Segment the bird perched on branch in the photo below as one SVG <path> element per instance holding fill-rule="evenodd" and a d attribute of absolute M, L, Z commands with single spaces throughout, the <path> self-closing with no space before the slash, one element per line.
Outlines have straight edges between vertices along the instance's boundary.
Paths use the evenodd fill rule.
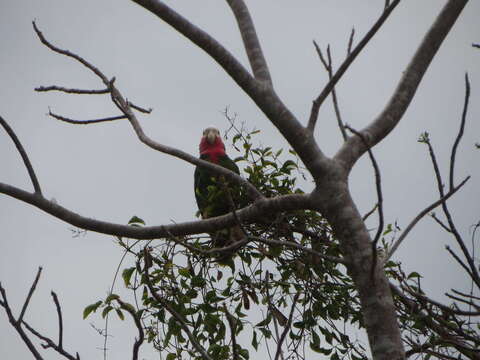
<path fill-rule="evenodd" d="M 203 219 L 219 216 L 232 212 L 234 208 L 236 200 L 240 195 L 239 186 L 219 175 L 201 166 L 197 166 L 194 175 L 194 187 L 196 200 L 200 214 Z M 221 138 L 219 130 L 213 127 L 209 127 L 204 130 L 199 147 L 201 159 L 214 163 L 239 174 L 239 169 L 235 162 L 227 156 L 225 146 Z M 218 248 L 227 246 L 242 239 L 243 233 L 239 225 L 237 225 L 231 228 L 219 230 L 215 233 L 210 234 L 212 241 L 212 247 Z M 221 258 L 231 258 L 232 252 L 221 255 Z"/>

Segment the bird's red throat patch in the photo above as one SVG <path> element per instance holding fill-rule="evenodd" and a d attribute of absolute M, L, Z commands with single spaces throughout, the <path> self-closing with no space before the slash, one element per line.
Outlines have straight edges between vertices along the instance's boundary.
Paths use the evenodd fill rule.
<path fill-rule="evenodd" d="M 199 148 L 200 148 L 200 155 L 208 155 L 209 159 L 208 160 L 214 163 L 218 163 L 218 160 L 220 156 L 224 156 L 226 154 L 225 151 L 225 147 L 220 137 L 216 136 L 214 143 L 212 144 L 208 142 L 206 137 L 204 136 L 201 140 Z"/>

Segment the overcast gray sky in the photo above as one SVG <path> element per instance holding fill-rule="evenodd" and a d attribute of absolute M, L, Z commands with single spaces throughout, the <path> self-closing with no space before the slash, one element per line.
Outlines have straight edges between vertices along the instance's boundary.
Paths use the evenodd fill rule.
<path fill-rule="evenodd" d="M 53 84 L 70 87 L 102 89 L 102 85 L 89 71 L 67 58 L 52 53 L 37 41 L 30 22 L 35 19 L 40 29 L 56 45 L 74 51 L 95 64 L 109 76 L 115 76 L 123 94 L 140 105 L 154 108 L 152 115 L 141 117 L 145 131 L 154 139 L 196 155 L 202 129 L 212 124 L 225 131 L 227 124 L 221 112 L 227 105 L 247 126 L 261 129 L 260 141 L 276 148 L 287 146 L 278 133 L 259 110 L 207 55 L 145 10 L 129 1 L 100 0 L 1 0 L 0 5 L 0 114 L 9 122 L 27 149 L 46 196 L 82 215 L 125 224 L 132 215 L 139 215 L 151 226 L 194 219 L 196 208 L 193 195 L 193 167 L 140 145 L 127 121 L 82 127 L 60 123 L 46 116 L 47 109 L 81 120 L 117 114 L 107 96 L 84 96 L 33 92 L 35 86 Z M 472 48 L 471 42 L 480 42 L 480 1 L 471 1 L 436 56 L 401 124 L 374 151 L 382 168 L 386 222 L 397 221 L 402 228 L 422 209 L 437 198 L 433 172 L 424 146 L 416 142 L 420 132 L 429 131 L 445 176 L 449 152 L 459 125 L 464 95 L 464 73 L 468 70 L 473 87 L 465 137 L 458 152 L 457 181 L 470 173 L 474 179 L 450 202 L 462 233 L 469 239 L 471 226 L 480 219 L 478 150 L 473 145 L 480 140 L 480 99 L 480 51 Z M 63 305 L 65 321 L 65 345 L 69 350 L 79 351 L 84 359 L 100 359 L 102 339 L 81 316 L 84 306 L 106 295 L 121 254 L 111 237 L 91 233 L 73 239 L 70 226 L 14 199 L 0 195 L 0 278 L 18 312 L 38 266 L 44 266 L 43 276 L 25 318 L 53 337 L 57 334 L 55 312 L 48 292 L 56 290 Z M 306 123 L 312 99 L 318 94 L 327 79 L 311 43 L 314 38 L 323 49 L 330 43 L 336 66 L 344 59 L 349 32 L 354 25 L 358 42 L 381 12 L 384 1 L 261 0 L 248 2 L 278 93 L 302 122 Z M 438 0 L 404 0 L 341 81 L 337 89 L 343 118 L 353 127 L 361 128 L 381 111 L 420 41 L 445 2 Z M 467 290 L 470 282 L 447 255 L 443 247 L 448 244 L 455 248 L 454 242 L 427 218 L 414 230 L 396 255 L 408 270 L 416 270 L 424 275 L 423 285 L 439 298 L 451 287 Z M 215 37 L 247 65 L 237 28 L 226 2 L 180 0 L 166 2 Z M 1 182 L 31 190 L 29 179 L 19 156 L 7 135 L 0 132 Z M 351 189 L 361 211 L 368 211 L 376 200 L 370 164 L 363 158 L 351 175 Z M 331 156 L 342 141 L 328 100 L 321 111 L 316 135 L 323 150 Z M 0 312 L 0 359 L 32 358 L 29 352 Z M 133 330 L 127 323 L 113 322 L 110 359 L 129 358 Z M 96 317 L 92 320 L 99 328 L 104 325 Z"/>

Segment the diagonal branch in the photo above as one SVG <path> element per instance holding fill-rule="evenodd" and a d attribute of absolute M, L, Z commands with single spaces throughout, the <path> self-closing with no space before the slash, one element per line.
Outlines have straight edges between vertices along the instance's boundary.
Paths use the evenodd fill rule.
<path fill-rule="evenodd" d="M 423 210 L 413 219 L 405 229 L 401 235 L 391 248 L 388 254 L 385 258 L 384 263 L 388 262 L 388 261 L 392 256 L 409 233 L 418 222 L 428 213 L 441 204 L 442 204 L 463 186 L 470 178 L 470 176 L 466 177 L 459 185 L 455 187 L 446 194 Z"/>
<path fill-rule="evenodd" d="M 250 74 L 227 49 L 226 49 L 215 39 L 207 33 L 193 24 L 169 7 L 164 2 L 157 0 L 131 0 L 143 7 L 161 19 L 187 38 L 213 58 L 246 93 L 250 94 L 252 90 L 257 84 L 255 80 Z"/>
<path fill-rule="evenodd" d="M 72 58 L 76 60 L 92 71 L 96 75 L 101 79 L 104 84 L 108 86 L 109 82 L 108 78 L 97 68 L 78 55 L 71 52 L 67 50 L 62 49 L 55 46 L 48 41 L 46 39 L 43 34 L 36 25 L 35 20 L 32 23 L 35 31 L 41 42 L 50 49 L 55 52 Z"/>
<path fill-rule="evenodd" d="M 105 234 L 129 238 L 146 240 L 177 236 L 212 232 L 227 228 L 236 224 L 236 220 L 232 213 L 226 215 L 195 221 L 173 224 L 145 227 L 136 227 L 106 222 L 82 216 L 54 202 L 37 195 L 7 184 L 0 183 L 0 192 L 32 205 L 41 210 L 76 227 Z M 235 212 L 240 222 L 254 222 L 266 214 L 284 211 L 290 211 L 302 209 L 314 209 L 314 205 L 309 195 L 301 194 L 293 194 L 258 200 L 253 204 Z"/>
<path fill-rule="evenodd" d="M 356 58 L 381 27 L 401 0 L 394 0 L 392 4 L 385 8 L 382 14 L 372 27 L 345 60 L 327 84 L 319 95 L 313 102 L 307 128 L 313 133 L 318 117 L 319 110 L 322 104 L 338 82 Z"/>
<path fill-rule="evenodd" d="M 374 146 L 388 135 L 399 122 L 403 116 L 415 94 L 418 87 L 432 60 L 465 6 L 469 0 L 449 0 L 444 7 L 422 41 L 411 61 L 404 73 L 395 91 L 382 112 L 365 128 L 361 131 L 367 140 L 370 147 Z M 345 142 L 334 158 L 344 163 L 350 169 L 360 157 L 368 149 L 358 137 L 352 137 Z"/>
<path fill-rule="evenodd" d="M 36 286 L 38 282 L 42 271 L 42 267 L 39 267 L 37 274 L 33 283 L 30 289 L 26 299 L 21 310 L 21 312 L 17 320 L 17 322 L 19 326 L 22 321 L 30 301 L 33 294 L 36 288 Z"/>
<path fill-rule="evenodd" d="M 21 156 L 33 185 L 35 193 L 40 196 L 42 195 L 41 188 L 35 173 L 32 165 L 25 150 L 22 145 L 20 141 L 13 130 L 4 119 L 0 115 L 0 124 L 5 130 L 12 140 Z"/>
<path fill-rule="evenodd" d="M 255 27 L 246 4 L 243 0 L 226 0 L 232 11 L 236 19 L 248 58 L 255 78 L 266 82 L 270 86 L 272 86 L 272 81 L 266 61 L 256 32 Z"/>

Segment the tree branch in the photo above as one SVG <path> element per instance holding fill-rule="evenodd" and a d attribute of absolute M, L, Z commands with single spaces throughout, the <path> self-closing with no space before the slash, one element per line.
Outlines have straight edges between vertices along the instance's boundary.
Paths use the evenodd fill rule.
<path fill-rule="evenodd" d="M 320 107 L 325 100 L 346 71 L 360 53 L 381 27 L 401 0 L 394 0 L 392 4 L 385 8 L 382 14 L 365 36 L 357 45 L 345 60 L 327 84 L 319 95 L 313 102 L 307 128 L 312 132 L 313 132 L 317 120 Z"/>
<path fill-rule="evenodd" d="M 91 90 L 83 89 L 67 88 L 53 85 L 51 86 L 42 86 L 35 88 L 35 91 L 39 92 L 56 91 L 73 94 L 89 94 L 87 95 L 96 94 L 106 94 L 110 92 L 111 91 L 107 88 L 99 90 Z"/>
<path fill-rule="evenodd" d="M 395 91 L 382 112 L 366 127 L 361 132 L 367 140 L 370 147 L 374 146 L 387 136 L 400 121 L 408 107 L 420 83 L 432 60 L 466 4 L 469 0 L 449 0 L 446 4 L 433 24 L 428 31 L 404 73 Z M 345 164 L 350 169 L 363 153 L 368 149 L 358 137 L 352 137 L 345 142 L 334 158 Z"/>
<path fill-rule="evenodd" d="M 109 117 L 105 118 L 88 120 L 77 120 L 65 117 L 54 113 L 49 110 L 49 111 L 48 115 L 60 121 L 72 124 L 81 125 L 85 125 L 112 121 L 124 119 L 127 119 L 127 116 L 123 115 Z"/>
<path fill-rule="evenodd" d="M 438 206 L 443 203 L 463 186 L 470 178 L 468 175 L 461 183 L 446 194 L 438 200 L 433 203 L 419 213 L 409 224 L 405 229 L 399 238 L 394 244 L 386 257 L 385 256 L 384 264 L 389 261 L 389 260 L 409 233 L 418 222 L 420 220 L 428 213 Z"/>
<path fill-rule="evenodd" d="M 41 196 L 42 194 L 40 186 L 32 165 L 25 150 L 22 145 L 20 141 L 13 130 L 4 119 L 0 115 L 0 123 L 14 143 L 17 149 L 21 156 L 30 178 L 32 182 L 34 188 L 35 194 Z"/>
<path fill-rule="evenodd" d="M 271 76 L 256 32 L 255 27 L 247 7 L 243 0 L 226 0 L 232 11 L 236 19 L 248 58 L 255 78 L 266 82 L 271 87 L 273 86 Z"/>
<path fill-rule="evenodd" d="M 454 187 L 454 175 L 455 159 L 457 148 L 461 139 L 463 135 L 468 109 L 470 94 L 470 84 L 468 74 L 467 72 L 465 75 L 465 98 L 460 127 L 457 137 L 452 148 L 451 154 L 450 165 L 450 172 L 449 176 L 450 190 Z"/>
<path fill-rule="evenodd" d="M 281 352 L 281 348 L 286 337 L 290 329 L 296 304 L 300 295 L 300 292 L 297 292 L 294 297 L 292 305 L 287 323 L 281 335 L 277 345 L 277 349 L 276 354 L 274 360 L 278 360 L 280 358 Z"/>
<path fill-rule="evenodd" d="M 195 221 L 173 224 L 144 227 L 136 227 L 106 222 L 90 218 L 84 217 L 52 201 L 7 184 L 0 183 L 0 192 L 32 205 L 59 219 L 64 221 L 76 227 L 105 234 L 117 236 L 144 240 L 202 233 L 208 233 L 233 226 L 237 223 L 232 213 L 217 217 Z M 309 195 L 301 194 L 292 194 L 266 199 L 259 200 L 253 204 L 242 209 L 236 211 L 238 219 L 243 222 L 254 222 L 263 216 L 268 213 L 283 211 L 289 211 L 303 209 L 312 209 L 314 208 Z"/>

